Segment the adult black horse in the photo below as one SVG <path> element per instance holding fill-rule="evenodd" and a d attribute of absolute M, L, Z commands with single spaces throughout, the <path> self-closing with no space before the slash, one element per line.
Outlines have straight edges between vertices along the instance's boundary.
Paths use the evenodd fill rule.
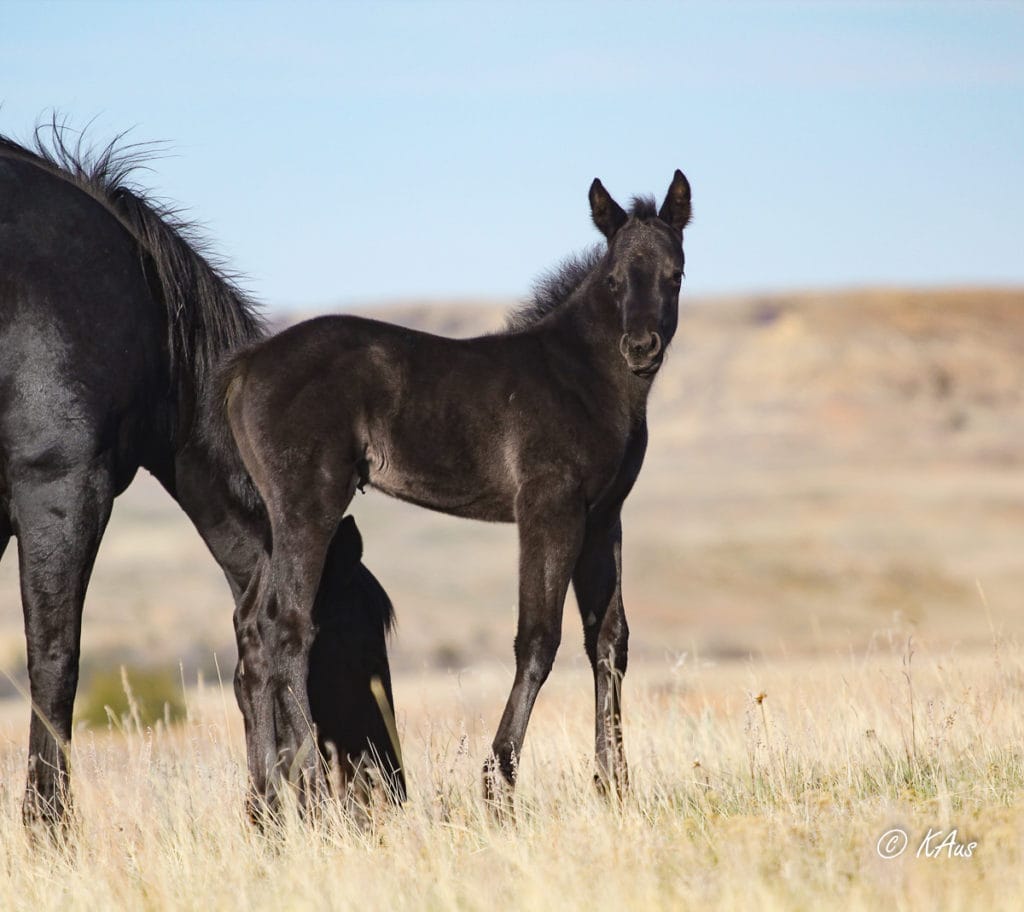
<path fill-rule="evenodd" d="M 115 497 L 127 487 L 140 466 L 151 471 L 188 515 L 225 573 L 236 603 L 235 624 L 239 655 L 234 687 L 245 722 L 253 796 L 264 795 L 279 758 L 262 754 L 253 738 L 274 688 L 263 632 L 266 620 L 244 611 L 264 575 L 257 571 L 268 561 L 269 529 L 266 513 L 224 425 L 222 404 L 213 394 L 214 366 L 227 354 L 264 336 L 255 306 L 205 253 L 193 229 L 127 182 L 130 174 L 147 156 L 112 145 L 92 156 L 65 142 L 65 130 L 54 123 L 49 145 L 37 133 L 35 150 L 0 136 L 0 552 L 17 536 L 32 706 L 25 820 L 62 821 L 69 806 L 66 754 L 77 682 L 83 602 L 93 564 Z M 396 795 L 405 794 L 399 759 L 369 684 L 377 676 L 391 702 L 385 635 L 392 616 L 390 600 L 361 560 L 361 541 L 353 522 L 337 526 L 318 587 L 316 618 L 322 631 L 300 698 L 305 709 L 311 705 L 322 749 L 332 741 L 346 766 L 367 751 L 376 755 Z"/>
<path fill-rule="evenodd" d="M 223 378 L 229 422 L 245 463 L 268 508 L 273 544 L 268 591 L 277 594 L 276 647 L 271 650 L 282 686 L 298 689 L 306 674 L 315 591 L 330 539 L 357 486 L 368 484 L 401 499 L 456 516 L 518 524 L 520 549 L 519 611 L 514 682 L 484 773 L 488 794 L 510 803 L 515 767 L 535 699 L 551 668 L 560 638 L 563 602 L 571 579 L 584 621 L 586 649 L 593 668 L 596 700 L 596 748 L 599 782 L 622 787 L 626 777 L 619 708 L 628 634 L 621 593 L 621 507 L 640 471 L 647 443 L 646 404 L 651 385 L 675 331 L 684 259 L 681 239 L 691 213 L 691 186 L 677 170 L 660 210 L 648 199 L 636 199 L 627 214 L 595 179 L 589 193 L 593 220 L 608 240 L 606 249 L 563 267 L 505 333 L 465 340 L 448 339 L 356 317 L 325 317 L 299 324 L 237 356 Z M 277 740 L 262 749 L 293 756 L 302 738 L 305 707 L 277 700 L 282 713 L 264 733 Z"/>

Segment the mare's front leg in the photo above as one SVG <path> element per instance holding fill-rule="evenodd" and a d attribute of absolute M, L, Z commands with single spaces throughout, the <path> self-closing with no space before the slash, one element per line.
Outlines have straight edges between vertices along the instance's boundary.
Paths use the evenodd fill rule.
<path fill-rule="evenodd" d="M 111 510 L 114 486 L 108 460 L 101 456 L 60 475 L 23 473 L 18 479 L 12 498 L 15 531 L 19 544 L 20 579 L 25 627 L 32 712 L 29 738 L 28 773 L 23 812 L 26 824 L 41 822 L 51 825 L 66 822 L 70 804 L 67 755 L 79 669 L 80 641 L 83 602 L 97 550 Z"/>
<path fill-rule="evenodd" d="M 573 574 L 573 585 L 584 626 L 585 648 L 593 670 L 595 698 L 595 750 L 597 769 L 595 780 L 602 791 L 614 790 L 620 797 L 628 785 L 628 772 L 623 746 L 621 715 L 621 688 L 627 665 L 628 630 L 621 593 L 621 522 L 618 512 L 612 517 L 588 523 L 584 544 Z"/>
<path fill-rule="evenodd" d="M 492 755 L 484 766 L 484 798 L 494 803 L 497 811 L 511 811 L 512 789 L 530 715 L 540 689 L 549 674 L 560 642 L 562 611 L 571 573 L 576 563 L 583 540 L 585 510 L 581 491 L 560 481 L 545 480 L 520 488 L 515 507 L 520 547 L 518 628 L 515 643 L 516 670 L 513 686 L 492 745 Z"/>

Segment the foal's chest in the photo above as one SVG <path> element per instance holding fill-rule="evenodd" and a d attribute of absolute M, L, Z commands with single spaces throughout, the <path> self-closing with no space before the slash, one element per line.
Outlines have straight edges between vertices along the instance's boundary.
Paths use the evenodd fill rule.
<path fill-rule="evenodd" d="M 603 510 L 620 506 L 631 490 L 638 476 L 643 463 L 647 442 L 647 431 L 645 423 L 632 431 L 622 446 L 615 448 L 614 452 L 609 452 L 608 461 L 598 469 L 588 486 L 588 505 L 591 510 Z"/>

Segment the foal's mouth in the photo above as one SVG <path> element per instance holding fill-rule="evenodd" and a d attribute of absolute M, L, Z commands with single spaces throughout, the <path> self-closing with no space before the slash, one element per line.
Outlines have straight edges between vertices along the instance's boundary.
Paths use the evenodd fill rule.
<path fill-rule="evenodd" d="M 649 364 L 634 366 L 630 364 L 630 370 L 635 375 L 644 378 L 649 378 L 656 374 L 662 365 L 663 357 L 660 355 Z"/>

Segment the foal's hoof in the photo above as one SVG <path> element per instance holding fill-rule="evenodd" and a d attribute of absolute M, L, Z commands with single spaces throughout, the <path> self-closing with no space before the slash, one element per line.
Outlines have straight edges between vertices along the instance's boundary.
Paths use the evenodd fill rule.
<path fill-rule="evenodd" d="M 55 796 L 47 798 L 30 788 L 26 792 L 22 810 L 23 823 L 33 841 L 47 840 L 58 845 L 64 844 L 70 836 L 73 815 L 70 802 L 61 797 Z"/>
<path fill-rule="evenodd" d="M 249 822 L 258 833 L 267 834 L 281 823 L 281 818 L 276 809 L 276 795 L 272 796 L 263 795 L 252 791 L 246 799 L 246 814 L 249 818 Z"/>
<path fill-rule="evenodd" d="M 622 801 L 629 792 L 629 782 L 628 775 L 624 769 L 609 776 L 608 773 L 599 771 L 594 774 L 594 784 L 599 795 L 608 800 Z"/>
<path fill-rule="evenodd" d="M 503 824 L 515 824 L 514 796 L 514 786 L 508 780 L 502 772 L 497 758 L 492 755 L 485 762 L 483 770 L 483 795 L 491 820 L 496 823 Z"/>

